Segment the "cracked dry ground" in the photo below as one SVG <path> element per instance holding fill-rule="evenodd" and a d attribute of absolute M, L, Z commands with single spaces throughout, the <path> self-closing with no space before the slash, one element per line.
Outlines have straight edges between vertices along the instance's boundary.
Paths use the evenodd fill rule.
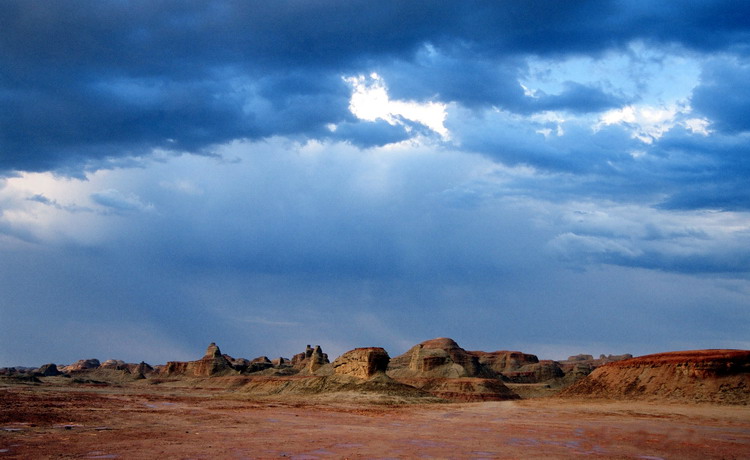
<path fill-rule="evenodd" d="M 254 400 L 237 393 L 184 390 L 174 391 L 119 388 L 64 388 L 19 386 L 0 388 L 0 458 L 189 458 L 193 459 L 236 458 L 496 458 L 622 458 L 663 459 L 750 458 L 750 407 L 660 404 L 649 402 L 596 402 L 550 398 L 505 402 L 384 406 L 378 404 L 305 400 Z"/>

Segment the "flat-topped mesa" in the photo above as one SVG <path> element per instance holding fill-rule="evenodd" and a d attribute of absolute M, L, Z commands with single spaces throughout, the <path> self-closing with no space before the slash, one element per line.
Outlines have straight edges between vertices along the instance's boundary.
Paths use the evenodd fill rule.
<path fill-rule="evenodd" d="M 391 360 L 387 373 L 394 378 L 432 377 L 437 378 L 451 378 L 472 377 L 493 378 L 497 375 L 492 371 L 481 365 L 477 357 L 463 349 L 454 340 L 447 338 L 438 338 L 423 342 L 413 347 L 405 353 Z"/>
<path fill-rule="evenodd" d="M 336 359 L 332 364 L 335 374 L 340 375 L 346 375 L 362 379 L 369 379 L 381 375 L 385 375 L 390 359 L 389 355 L 383 348 L 377 347 L 370 347 L 366 348 L 356 348 L 345 353 Z"/>
<path fill-rule="evenodd" d="M 694 350 L 690 351 L 660 353 L 607 363 L 594 370 L 591 374 L 564 390 L 561 396 L 613 398 L 622 399 L 659 398 L 671 400 L 685 400 L 695 402 L 714 402 L 736 404 L 750 404 L 750 350 Z"/>

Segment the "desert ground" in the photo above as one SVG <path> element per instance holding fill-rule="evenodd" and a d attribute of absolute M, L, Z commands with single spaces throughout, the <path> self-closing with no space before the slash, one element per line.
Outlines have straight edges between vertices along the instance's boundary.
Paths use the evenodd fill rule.
<path fill-rule="evenodd" d="M 317 397 L 255 398 L 239 392 L 186 388 L 109 386 L 31 385 L 0 385 L 0 458 L 100 458 L 143 459 L 288 458 L 301 459 L 332 458 L 512 458 L 743 459 L 750 458 L 750 406 L 744 405 L 679 404 L 666 402 L 589 400 L 553 397 L 491 402 L 403 404 L 336 395 Z"/>

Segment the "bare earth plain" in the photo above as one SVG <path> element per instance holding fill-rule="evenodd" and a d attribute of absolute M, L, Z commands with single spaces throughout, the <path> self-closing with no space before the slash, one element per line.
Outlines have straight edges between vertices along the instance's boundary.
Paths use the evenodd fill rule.
<path fill-rule="evenodd" d="M 231 391 L 151 386 L 113 386 L 19 385 L 0 386 L 0 458 L 103 458 L 140 459 L 291 458 L 295 459 L 340 458 L 516 458 L 739 459 L 750 459 L 750 405 L 685 404 L 654 401 L 618 401 L 549 397 L 522 400 L 468 403 L 430 403 L 408 404 L 334 396 L 262 399 Z"/>

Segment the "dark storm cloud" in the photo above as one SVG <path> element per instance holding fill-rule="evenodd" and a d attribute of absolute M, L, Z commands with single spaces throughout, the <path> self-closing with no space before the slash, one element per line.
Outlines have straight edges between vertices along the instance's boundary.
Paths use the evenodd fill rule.
<path fill-rule="evenodd" d="M 750 131 L 750 81 L 750 59 L 743 61 L 739 61 L 732 59 L 715 59 L 707 65 L 701 77 L 702 83 L 695 91 L 692 98 L 692 104 L 698 112 L 706 115 L 715 122 L 715 128 L 730 133 L 737 133 Z"/>
<path fill-rule="evenodd" d="M 656 43 L 676 43 L 701 51 L 729 50 L 746 54 L 748 6 L 740 2 L 713 2 L 685 7 L 683 3 L 585 2 L 351 2 L 307 1 L 253 2 L 79 2 L 75 3 L 8 1 L 0 5 L 0 161 L 1 171 L 94 168 L 108 158 L 149 153 L 153 148 L 208 153 L 213 145 L 236 139 L 286 135 L 328 136 L 326 124 L 355 123 L 347 109 L 348 87 L 339 77 L 401 62 L 404 72 L 390 85 L 395 94 L 409 93 L 409 98 L 437 98 L 471 107 L 495 105 L 521 113 L 552 109 L 583 112 L 610 107 L 619 100 L 599 89 L 572 84 L 562 93 L 533 100 L 524 96 L 516 78 L 525 55 L 597 54 L 638 39 Z M 381 144 L 393 138 L 393 130 L 382 130 L 383 137 L 376 140 L 371 126 L 352 130 L 352 141 L 363 145 Z M 435 62 L 419 60 L 428 45 L 444 58 Z M 357 135 L 369 131 L 365 143 Z"/>
<path fill-rule="evenodd" d="M 367 148 L 376 146 L 380 146 L 405 140 L 412 136 L 405 130 L 404 126 L 398 125 L 393 125 L 385 121 L 380 120 L 373 122 L 347 122 L 339 124 L 336 129 L 330 136 L 332 139 L 347 140 L 353 144 L 361 148 Z"/>
<path fill-rule="evenodd" d="M 564 134 L 558 136 L 556 132 L 558 125 L 554 122 L 533 122 L 515 117 L 506 113 L 499 112 L 491 115 L 486 114 L 475 117 L 457 117 L 460 121 L 448 125 L 449 129 L 454 129 L 462 148 L 481 153 L 508 165 L 527 165 L 546 172 L 557 172 L 577 174 L 600 174 L 615 176 L 621 173 L 612 165 L 617 164 L 620 168 L 632 165 L 633 159 L 627 152 L 639 145 L 626 130 L 618 126 L 605 127 L 593 133 L 589 126 L 583 126 L 572 123 L 564 125 Z M 547 136 L 542 132 L 546 129 L 551 131 Z"/>
<path fill-rule="evenodd" d="M 683 129 L 675 128 L 669 132 L 653 146 L 652 151 L 660 165 L 656 173 L 654 186 L 673 193 L 659 205 L 665 209 L 687 210 L 692 209 L 711 209 L 735 211 L 750 211 L 750 191 L 747 186 L 747 179 L 750 175 L 750 137 L 749 133 L 723 134 L 714 134 L 710 136 L 695 136 Z"/>
<path fill-rule="evenodd" d="M 575 113 L 597 112 L 620 106 L 624 103 L 623 99 L 606 93 L 600 89 L 574 82 L 564 82 L 564 91 L 557 95 L 538 94 L 535 98 L 532 98 L 529 104 L 531 111 L 558 110 L 566 110 Z"/>

